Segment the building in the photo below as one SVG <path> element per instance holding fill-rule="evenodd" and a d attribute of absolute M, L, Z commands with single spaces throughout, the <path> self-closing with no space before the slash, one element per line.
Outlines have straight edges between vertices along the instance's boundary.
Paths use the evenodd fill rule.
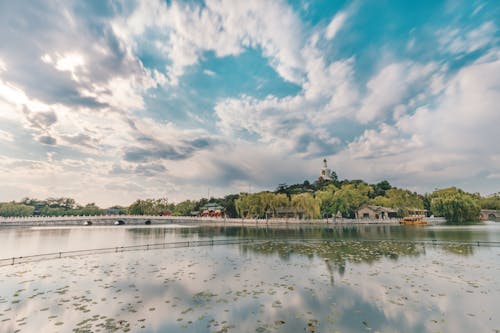
<path fill-rule="evenodd" d="M 391 208 L 373 205 L 363 205 L 358 209 L 357 214 L 357 218 L 362 219 L 383 220 L 397 217 L 397 210 Z"/>
<path fill-rule="evenodd" d="M 500 222 L 500 210 L 494 210 L 482 209 L 480 212 L 480 219 L 485 221 L 487 220 L 496 222 Z"/>
<path fill-rule="evenodd" d="M 298 210 L 291 207 L 280 207 L 274 210 L 267 210 L 266 213 L 266 219 L 269 218 L 294 218 L 303 219 L 304 217 L 304 212 L 302 209 L 298 209 Z"/>
<path fill-rule="evenodd" d="M 320 175 L 319 179 L 322 180 L 327 181 L 332 180 L 331 173 L 331 169 L 328 168 L 326 158 L 323 160 L 324 164 L 320 171 Z"/>
<path fill-rule="evenodd" d="M 225 210 L 223 207 L 215 203 L 207 203 L 207 204 L 203 206 L 200 208 L 201 212 L 201 217 L 213 217 L 220 218 L 224 216 Z"/>

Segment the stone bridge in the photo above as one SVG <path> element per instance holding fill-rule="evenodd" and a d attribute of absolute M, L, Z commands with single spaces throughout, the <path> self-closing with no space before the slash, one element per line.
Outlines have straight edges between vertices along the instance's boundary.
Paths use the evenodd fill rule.
<path fill-rule="evenodd" d="M 500 222 L 500 210 L 492 210 L 484 209 L 480 211 L 480 219 L 483 220 L 487 220 L 491 221 Z"/>
<path fill-rule="evenodd" d="M 135 215 L 101 215 L 99 216 L 41 216 L 19 217 L 0 217 L 0 226 L 56 226 L 113 225 L 117 223 L 127 225 L 150 225 L 171 224 L 198 224 L 211 223 L 215 225 L 220 223 L 238 225 L 266 225 L 270 224 L 277 225 L 300 224 L 361 224 L 399 224 L 399 219 L 380 220 L 360 219 L 332 219 L 306 220 L 291 218 L 257 219 L 202 217 L 180 216 L 157 216 Z M 444 219 L 440 222 L 438 218 L 434 220 L 429 220 L 429 224 L 443 223 Z"/>
<path fill-rule="evenodd" d="M 170 224 L 193 223 L 201 221 L 211 221 L 211 218 L 188 217 L 178 216 L 173 216 L 121 215 L 101 215 L 97 216 L 41 216 L 19 217 L 0 217 L 0 226 L 65 226 L 90 224 L 95 225 L 112 225 L 119 221 L 120 224 L 131 225 L 158 224 Z M 223 219 L 215 219 L 220 221 Z"/>

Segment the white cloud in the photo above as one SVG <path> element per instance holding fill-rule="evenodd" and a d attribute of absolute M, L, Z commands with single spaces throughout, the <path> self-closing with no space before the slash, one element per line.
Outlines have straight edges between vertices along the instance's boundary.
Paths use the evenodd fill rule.
<path fill-rule="evenodd" d="M 437 33 L 438 40 L 443 51 L 449 52 L 454 54 L 469 53 L 479 50 L 493 43 L 498 38 L 494 36 L 498 30 L 494 22 L 493 21 L 483 22 L 481 26 L 474 29 L 458 28 L 448 28 L 440 30 Z"/>
<path fill-rule="evenodd" d="M 13 142 L 14 138 L 13 135 L 9 132 L 2 130 L 0 130 L 0 141 L 2 141 Z"/>
<path fill-rule="evenodd" d="M 112 25 L 115 32 L 132 50 L 135 45 L 135 39 L 141 37 L 149 28 L 160 32 L 156 44 L 171 62 L 167 69 L 169 82 L 177 85 L 179 77 L 183 75 L 185 68 L 198 63 L 204 52 L 213 50 L 218 57 L 240 54 L 247 47 L 260 47 L 265 57 L 270 58 L 270 63 L 285 80 L 298 83 L 302 80 L 300 51 L 302 44 L 301 22 L 289 6 L 282 2 L 255 1 L 239 2 L 224 0 L 208 0 L 205 7 L 182 4 L 175 2 L 168 6 L 158 1 L 142 1 L 133 13 L 125 19 L 117 19 Z"/>
<path fill-rule="evenodd" d="M 215 76 L 216 74 L 215 72 L 207 69 L 203 70 L 203 73 L 208 76 Z"/>
<path fill-rule="evenodd" d="M 393 63 L 384 67 L 372 78 L 368 81 L 367 85 L 368 93 L 364 98 L 359 109 L 356 114 L 356 118 L 362 123 L 367 123 L 376 120 L 384 119 L 386 114 L 392 111 L 393 107 L 402 102 L 407 98 L 416 93 L 410 89 L 421 89 L 425 87 L 427 81 L 432 74 L 438 69 L 436 63 L 422 64 L 407 62 L 402 62 L 400 63 Z"/>
<path fill-rule="evenodd" d="M 500 157 L 500 135 L 498 129 L 500 118 L 497 107 L 500 98 L 499 77 L 490 74 L 500 72 L 500 59 L 489 62 L 482 61 L 463 68 L 448 80 L 441 94 L 437 98 L 435 106 L 424 106 L 419 108 L 412 114 L 406 114 L 398 118 L 394 125 L 382 124 L 375 130 L 366 130 L 363 135 L 349 145 L 347 149 L 335 156 L 333 163 L 339 166 L 342 172 L 375 181 L 384 178 L 394 179 L 399 185 L 416 184 L 417 190 L 432 188 L 444 179 L 457 185 L 483 172 L 492 175 L 500 173 L 499 161 Z M 493 191 L 494 184 L 486 186 Z"/>
<path fill-rule="evenodd" d="M 422 140 L 419 136 L 415 135 L 412 137 L 405 137 L 399 132 L 397 128 L 384 123 L 376 129 L 370 129 L 365 131 L 362 136 L 348 145 L 348 149 L 349 149 L 353 158 L 363 158 L 374 159 L 392 156 L 398 156 L 403 153 L 417 149 L 422 147 Z"/>
<path fill-rule="evenodd" d="M 79 81 L 78 76 L 78 72 L 86 70 L 84 56 L 77 52 L 62 54 L 56 53 L 53 58 L 50 54 L 44 54 L 41 59 L 46 63 L 51 64 L 59 71 L 65 71 L 70 72 L 73 80 Z"/>
<path fill-rule="evenodd" d="M 364 83 L 358 80 L 365 73 L 356 71 L 361 57 L 333 58 L 322 47 L 337 41 L 352 16 L 350 7 L 338 13 L 326 26 L 308 27 L 285 1 L 252 1 L 208 0 L 205 4 L 143 0 L 136 4 L 124 3 L 111 22 L 87 16 L 100 32 L 96 35 L 72 9 L 49 5 L 39 10 L 53 22 L 46 30 L 35 20 L 31 38 L 48 42 L 35 44 L 26 35 L 2 36 L 13 44 L 0 58 L 0 119 L 19 125 L 31 142 L 17 146 L 42 156 L 39 161 L 1 159 L 0 169 L 7 171 L 0 179 L 7 189 L 22 188 L 29 196 L 66 195 L 112 203 L 129 203 L 138 197 L 167 195 L 177 200 L 201 195 L 199 187 L 209 185 L 214 193 L 246 191 L 250 182 L 256 189 L 316 177 L 319 166 L 318 156 L 326 155 L 342 177 L 364 178 L 368 180 L 393 179 L 401 184 L 406 177 L 419 184 L 441 183 L 440 179 L 459 179 L 482 171 L 493 180 L 499 173 L 498 135 L 495 126 L 499 121 L 495 106 L 499 100 L 497 79 L 499 51 L 495 49 L 455 75 L 442 63 L 420 63 L 404 60 L 383 61 L 375 74 Z M 281 97 L 270 95 L 260 99 L 245 95 L 217 100 L 215 105 L 216 127 L 207 128 L 208 109 L 197 115 L 193 108 L 184 112 L 192 121 L 188 130 L 170 120 L 162 122 L 149 118 L 144 96 L 157 86 L 177 84 L 189 67 L 203 64 L 207 52 L 218 57 L 238 56 L 248 49 L 259 50 L 282 79 L 300 86 L 298 94 Z M 497 29 L 495 23 L 487 22 L 475 29 L 442 30 L 439 34 L 443 51 L 458 54 L 480 50 L 492 44 Z M 145 45 L 165 58 L 166 68 L 162 72 L 146 68 L 136 55 Z M 335 131 L 347 120 L 359 129 L 366 123 L 370 127 L 350 143 L 344 142 Z M 0 140 L 10 142 L 19 135 L 5 125 L 0 132 Z M 19 180 L 26 174 L 33 185 L 31 189 Z M 199 69 L 207 76 L 217 75 L 214 71 Z M 34 49 L 28 58 L 19 50 Z M 163 87 L 174 91 L 184 87 Z M 341 128 L 342 134 L 353 131 Z M 15 70 L 16 76 L 6 77 Z"/>
<path fill-rule="evenodd" d="M 238 135 L 245 131 L 258 135 L 260 142 L 275 145 L 288 152 L 311 156 L 336 149 L 341 140 L 327 132 L 329 126 L 338 119 L 346 116 L 353 111 L 359 95 L 357 87 L 354 83 L 354 58 L 333 62 L 327 65 L 322 55 L 312 44 L 302 51 L 306 62 L 305 69 L 307 73 L 302 92 L 297 95 L 280 98 L 273 96 L 260 100 L 246 96 L 225 99 L 218 102 L 214 109 L 219 120 L 217 125 L 228 136 Z"/>
<path fill-rule="evenodd" d="M 7 70 L 7 67 L 4 61 L 0 58 L 0 73 L 1 73 Z"/>
<path fill-rule="evenodd" d="M 499 147 L 496 143 L 500 137 L 496 125 L 500 119 L 500 115 L 497 111 L 496 105 L 500 99 L 499 78 L 491 73 L 500 72 L 500 59 L 489 63 L 473 64 L 462 69 L 449 81 L 444 92 L 435 108 L 420 108 L 415 114 L 401 119 L 399 125 L 402 130 L 425 133 L 432 136 L 433 142 L 428 141 L 449 151 L 481 151 L 493 153 L 500 153 Z M 440 124 L 439 129 L 435 126 L 431 126 L 428 124 Z"/>
<path fill-rule="evenodd" d="M 338 12 L 333 18 L 327 27 L 325 33 L 325 37 L 329 40 L 333 39 L 338 32 L 342 27 L 347 18 L 347 13 L 345 12 Z"/>
<path fill-rule="evenodd" d="M 25 104 L 28 102 L 28 98 L 27 98 L 25 93 L 20 89 L 8 83 L 3 81 L 0 78 L 0 98 L 9 103 L 15 104 L 16 105 L 20 105 Z"/>
<path fill-rule="evenodd" d="M 132 138 L 129 132 L 129 127 L 127 112 L 114 112 L 110 110 L 106 112 L 97 111 L 89 108 L 83 108 L 69 107 L 62 104 L 50 104 L 28 97 L 23 90 L 4 82 L 0 78 L 0 116 L 16 122 L 25 128 L 26 132 L 31 134 L 41 142 L 57 143 L 58 145 L 67 147 L 76 152 L 82 152 L 100 155 L 105 153 L 110 153 L 114 150 L 130 143 Z M 126 95 L 119 98 L 120 103 L 125 107 L 132 105 L 131 101 L 121 101 L 127 97 Z M 142 97 L 137 102 L 137 107 L 142 106 Z M 115 91 L 123 91 L 122 87 L 114 87 Z M 96 124 L 96 115 L 100 117 Z M 20 146 L 26 143 L 19 142 Z"/>

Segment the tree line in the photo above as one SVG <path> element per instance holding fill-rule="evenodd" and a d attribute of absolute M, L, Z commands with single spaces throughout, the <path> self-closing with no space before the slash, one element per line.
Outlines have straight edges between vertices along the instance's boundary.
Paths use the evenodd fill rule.
<path fill-rule="evenodd" d="M 0 203 L 0 216 L 7 217 L 18 216 L 62 216 L 67 215 L 71 216 L 86 215 L 102 215 L 107 214 L 105 210 L 100 208 L 94 203 L 83 205 L 78 204 L 74 199 L 62 197 L 63 198 L 48 198 L 44 200 L 40 200 L 32 198 L 24 198 L 19 202 L 13 201 Z"/>
<path fill-rule="evenodd" d="M 226 217 L 259 218 L 294 217 L 306 219 L 328 218 L 339 214 L 343 217 L 355 219 L 357 210 L 364 204 L 376 205 L 395 209 L 400 217 L 416 209 L 423 209 L 436 216 L 443 216 L 451 223 L 462 223 L 479 220 L 480 209 L 500 209 L 500 192 L 483 198 L 479 193 L 469 193 L 454 187 L 437 190 L 429 194 L 422 195 L 408 190 L 394 187 L 386 180 L 371 185 L 361 180 L 338 180 L 335 176 L 331 181 L 318 180 L 312 183 L 306 180 L 302 183 L 293 185 L 281 184 L 273 191 L 265 191 L 254 193 L 231 194 L 220 198 L 203 198 L 199 200 L 187 200 L 177 203 L 170 203 L 167 198 L 149 199 L 138 199 L 127 207 L 115 206 L 104 209 L 93 203 L 81 205 L 71 198 L 50 198 L 43 200 L 25 198 L 19 202 L 8 202 L 0 203 L 0 216 L 64 216 L 119 214 L 146 215 L 167 215 L 182 216 L 199 215 L 203 207 L 209 203 L 216 204 L 223 207 Z"/>

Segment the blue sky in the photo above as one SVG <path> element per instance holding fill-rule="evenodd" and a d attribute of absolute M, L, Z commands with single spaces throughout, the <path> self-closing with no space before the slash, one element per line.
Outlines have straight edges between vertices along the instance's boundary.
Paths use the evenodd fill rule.
<path fill-rule="evenodd" d="M 405 187 L 422 193 L 453 184 L 471 192 L 486 194 L 500 191 L 500 31 L 500 6 L 497 1 L 245 1 L 223 0 L 195 1 L 112 1 L 0 1 L 0 123 L 0 202 L 25 197 L 71 196 L 81 203 L 94 202 L 101 205 L 128 204 L 138 198 L 167 197 L 172 201 L 204 197 L 209 189 L 213 196 L 275 188 L 280 183 L 293 183 L 316 179 L 324 157 L 341 178 L 364 179 L 373 183 L 387 178 L 394 186 Z"/>

